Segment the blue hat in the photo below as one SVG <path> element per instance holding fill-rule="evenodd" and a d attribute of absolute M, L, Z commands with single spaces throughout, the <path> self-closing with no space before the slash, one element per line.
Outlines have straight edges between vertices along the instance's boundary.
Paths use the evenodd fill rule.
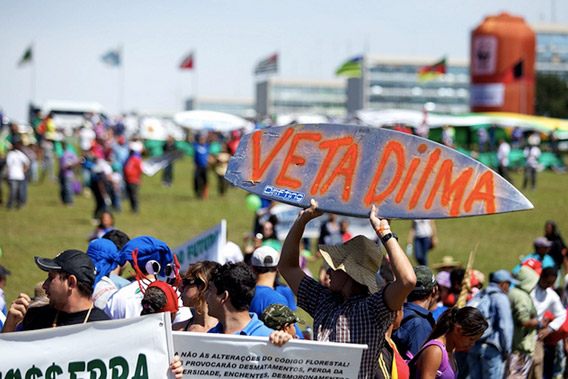
<path fill-rule="evenodd" d="M 499 270 L 494 273 L 493 273 L 491 281 L 495 283 L 507 282 L 518 285 L 520 283 L 518 280 L 514 279 L 510 272 L 506 270 L 502 269 L 503 270 Z"/>
<path fill-rule="evenodd" d="M 107 239 L 99 238 L 90 242 L 86 253 L 94 263 L 97 270 L 96 273 L 97 273 L 94 286 L 99 282 L 101 278 L 108 275 L 111 271 L 115 269 L 120 262 L 121 257 L 115 244 L 111 241 Z"/>
<path fill-rule="evenodd" d="M 151 236 L 141 236 L 132 239 L 124 245 L 120 251 L 121 259 L 121 265 L 128 261 L 134 266 L 132 255 L 132 252 L 136 249 L 138 249 L 137 259 L 139 268 L 143 270 L 149 261 L 154 260 L 160 264 L 160 274 L 163 276 L 167 276 L 164 271 L 167 265 L 173 262 L 173 254 L 167 244 Z"/>

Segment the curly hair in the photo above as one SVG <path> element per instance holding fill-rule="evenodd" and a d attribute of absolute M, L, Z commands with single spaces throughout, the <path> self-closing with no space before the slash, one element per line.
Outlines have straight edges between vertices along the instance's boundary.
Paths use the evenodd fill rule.
<path fill-rule="evenodd" d="M 206 301 L 205 296 L 209 286 L 209 282 L 211 279 L 211 273 L 216 269 L 221 266 L 219 263 L 212 261 L 204 260 L 190 265 L 184 276 L 184 281 L 190 280 L 194 280 L 199 283 L 198 286 L 198 304 L 195 308 L 198 313 L 201 313 L 205 306 Z"/>

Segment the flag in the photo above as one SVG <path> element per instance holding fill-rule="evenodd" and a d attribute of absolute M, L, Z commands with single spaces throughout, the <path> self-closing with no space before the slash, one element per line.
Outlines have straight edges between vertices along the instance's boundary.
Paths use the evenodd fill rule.
<path fill-rule="evenodd" d="M 257 74 L 268 73 L 274 73 L 278 71 L 278 54 L 276 53 L 269 57 L 259 62 L 256 67 L 254 71 L 254 74 L 259 75 Z"/>
<path fill-rule="evenodd" d="M 30 62 L 32 62 L 33 58 L 32 46 L 29 46 L 24 53 L 19 62 L 18 65 L 20 67 Z"/>
<path fill-rule="evenodd" d="M 101 60 L 105 63 L 110 66 L 120 66 L 121 60 L 121 56 L 120 51 L 119 49 L 115 49 L 109 51 L 103 55 L 101 56 Z"/>
<path fill-rule="evenodd" d="M 505 70 L 506 71 L 502 74 L 501 81 L 502 83 L 506 84 L 525 79 L 525 80 L 530 81 L 532 80 L 525 76 L 524 67 L 524 60 L 523 58 L 517 62 Z"/>
<path fill-rule="evenodd" d="M 348 77 L 353 78 L 361 77 L 361 63 L 364 57 L 358 56 L 351 59 L 346 62 L 336 71 L 336 75 L 340 75 Z"/>
<path fill-rule="evenodd" d="M 194 67 L 194 54 L 192 51 L 188 56 L 184 58 L 179 67 L 181 69 L 193 69 Z"/>
<path fill-rule="evenodd" d="M 418 77 L 419 81 L 426 81 L 433 80 L 442 75 L 446 73 L 446 58 L 444 57 L 439 61 L 434 64 L 421 67 L 418 72 Z"/>

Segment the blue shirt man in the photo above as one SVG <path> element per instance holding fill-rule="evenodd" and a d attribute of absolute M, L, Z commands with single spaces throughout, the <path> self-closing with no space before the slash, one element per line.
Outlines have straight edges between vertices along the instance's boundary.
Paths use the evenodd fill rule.
<path fill-rule="evenodd" d="M 208 331 L 210 333 L 218 333 L 238 335 L 261 336 L 269 336 L 273 330 L 265 326 L 255 313 L 248 311 L 255 292 L 256 278 L 250 267 L 243 262 L 233 263 L 229 262 L 212 271 L 208 290 L 206 294 L 206 299 L 208 307 L 208 313 L 219 320 L 218 325 Z"/>
<path fill-rule="evenodd" d="M 407 301 L 403 307 L 404 314 L 400 326 L 392 336 L 392 340 L 396 343 L 398 350 L 402 357 L 406 359 L 413 357 L 424 343 L 430 334 L 435 324 L 434 318 L 429 310 L 437 301 L 438 293 L 438 287 L 435 277 L 431 271 L 426 265 L 413 267 L 417 280 L 414 290 L 407 297 Z"/>
<path fill-rule="evenodd" d="M 553 267 L 556 265 L 554 259 L 548 254 L 553 243 L 544 237 L 537 237 L 533 243 L 535 251 L 534 253 L 527 256 L 512 270 L 512 274 L 516 276 L 523 263 L 530 259 L 536 259 L 542 263 L 542 269 L 549 267 Z M 560 269 L 559 267 L 556 268 Z"/>

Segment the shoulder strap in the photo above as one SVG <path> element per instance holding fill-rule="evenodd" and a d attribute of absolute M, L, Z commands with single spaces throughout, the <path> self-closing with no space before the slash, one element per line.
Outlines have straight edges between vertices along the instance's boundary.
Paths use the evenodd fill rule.
<path fill-rule="evenodd" d="M 431 326 L 433 328 L 435 325 L 435 319 L 434 321 L 433 317 L 427 317 L 432 315 L 430 313 L 426 316 L 416 313 L 404 318 L 401 322 L 399 328 L 401 327 L 409 321 L 416 318 L 422 318 L 427 320 Z"/>

